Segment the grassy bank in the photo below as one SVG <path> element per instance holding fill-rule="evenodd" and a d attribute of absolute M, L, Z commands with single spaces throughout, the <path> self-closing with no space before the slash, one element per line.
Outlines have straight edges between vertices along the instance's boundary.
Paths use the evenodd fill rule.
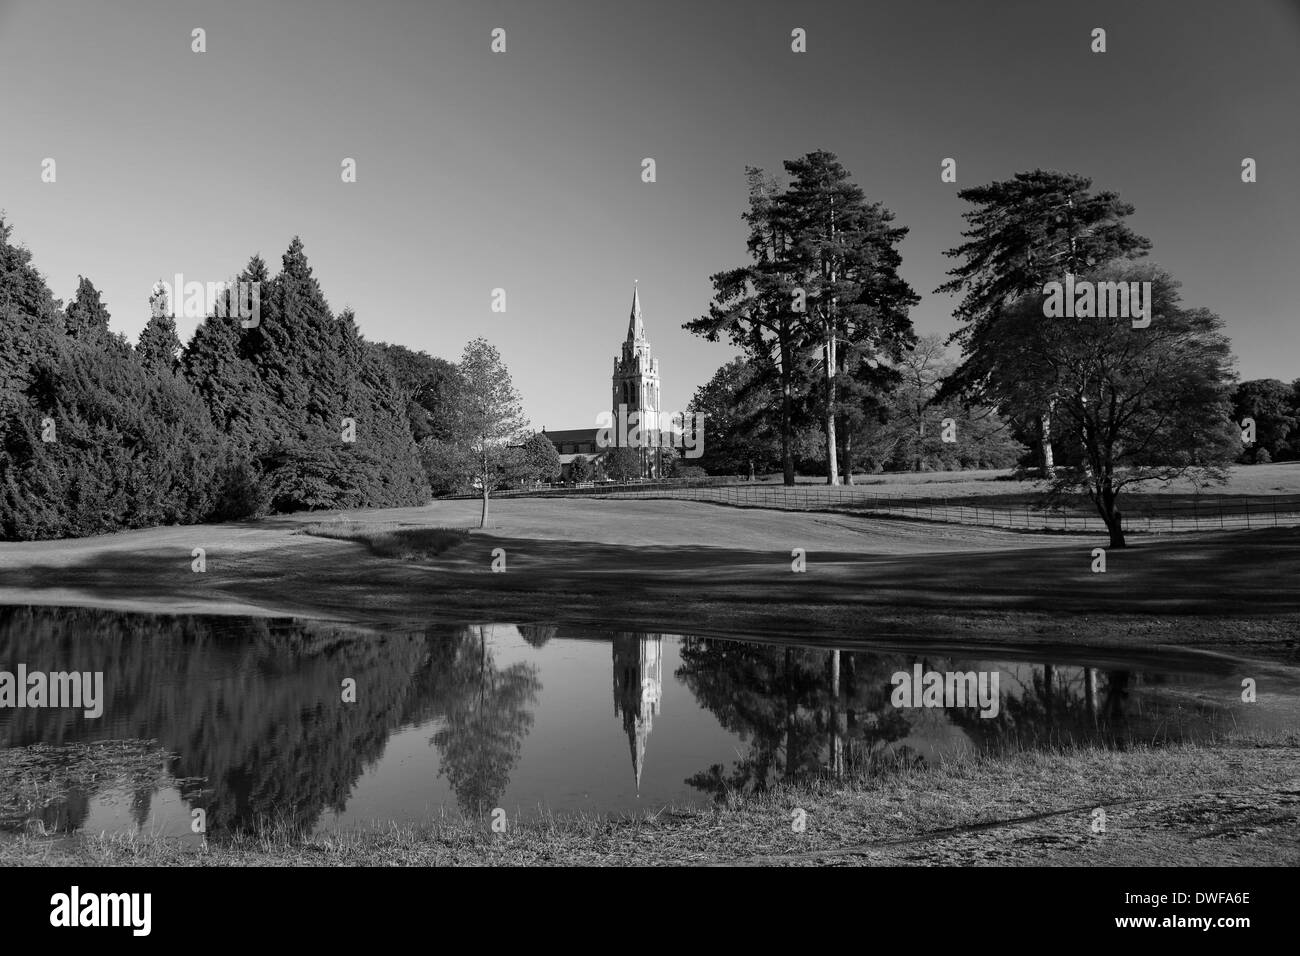
<path fill-rule="evenodd" d="M 157 528 L 86 539 L 0 545 L 0 603 L 84 606 L 163 613 L 217 613 L 294 616 L 380 626 L 418 620 L 463 624 L 493 622 L 602 628 L 615 621 L 628 630 L 833 642 L 934 641 L 1069 648 L 1182 646 L 1291 662 L 1300 657 L 1300 528 L 1147 535 L 1125 550 L 1108 550 L 1106 573 L 1093 573 L 1093 548 L 1106 546 L 1104 538 L 1086 534 L 1038 535 L 1003 529 L 898 521 L 854 515 L 739 509 L 673 500 L 507 499 L 494 504 L 491 527 L 479 530 L 476 501 L 438 501 L 427 507 L 352 512 L 325 520 L 319 515 L 282 516 L 239 524 Z M 205 548 L 206 571 L 194 572 L 192 550 Z M 806 571 L 792 571 L 792 550 L 806 554 Z M 505 573 L 493 573 L 493 554 L 504 554 Z"/>
<path fill-rule="evenodd" d="M 27 835 L 0 843 L 0 865 L 261 865 L 284 866 L 389 865 L 904 865 L 1300 865 L 1300 738 L 1272 741 L 1111 751 L 1095 748 L 963 758 L 928 768 L 900 766 L 870 779 L 847 781 L 827 779 L 732 799 L 708 809 L 665 810 L 632 819 L 554 814 L 532 822 L 508 820 L 505 833 L 492 833 L 488 820 L 444 819 L 419 828 L 377 824 L 370 829 L 305 837 L 272 830 L 206 848 L 155 837 L 81 837 L 70 842 Z M 804 811 L 804 831 L 794 831 L 795 810 Z M 1096 809 L 1106 814 L 1103 831 Z"/>

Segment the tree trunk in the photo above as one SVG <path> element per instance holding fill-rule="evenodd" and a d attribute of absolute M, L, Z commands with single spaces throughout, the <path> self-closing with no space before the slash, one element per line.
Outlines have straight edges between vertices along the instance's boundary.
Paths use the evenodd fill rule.
<path fill-rule="evenodd" d="M 1054 476 L 1054 461 L 1051 432 L 1051 405 L 1040 417 L 1040 444 L 1044 476 L 1050 478 Z"/>
<path fill-rule="evenodd" d="M 826 410 L 825 415 L 826 445 L 828 460 L 827 485 L 839 485 L 839 478 L 835 413 L 836 401 L 836 383 L 835 378 L 836 344 L 833 323 L 829 328 L 824 347 L 827 379 L 826 390 Z"/>
<path fill-rule="evenodd" d="M 783 340 L 780 345 L 782 394 L 781 407 L 781 429 L 783 484 L 792 487 L 795 483 L 795 477 L 791 444 L 792 420 L 793 416 L 792 409 L 793 401 L 791 379 L 792 375 L 790 349 L 788 341 Z"/>
<path fill-rule="evenodd" d="M 489 493 L 485 481 L 482 490 L 482 503 L 480 528 L 485 528 L 489 510 Z"/>
<path fill-rule="evenodd" d="M 1110 484 L 1110 478 L 1107 474 L 1099 484 L 1095 501 L 1108 531 L 1111 548 L 1126 548 L 1126 541 L 1122 526 L 1122 516 L 1117 506 L 1117 494 Z"/>
<path fill-rule="evenodd" d="M 925 430 L 924 409 L 923 405 L 918 405 L 917 411 L 918 431 L 918 441 L 916 447 L 916 454 L 914 460 L 914 471 L 919 473 L 922 469 L 922 464 L 924 452 L 924 440 Z"/>
<path fill-rule="evenodd" d="M 852 437 L 851 432 L 846 423 L 845 429 L 844 446 L 844 461 L 845 483 L 849 485 L 854 485 L 852 458 Z"/>
<path fill-rule="evenodd" d="M 1111 548 L 1126 548 L 1126 540 L 1122 525 L 1122 518 L 1118 510 L 1112 507 L 1108 514 L 1104 515 L 1109 537 L 1109 544 Z"/>
<path fill-rule="evenodd" d="M 838 359 L 837 351 L 838 313 L 837 297 L 831 297 L 829 311 L 823 314 L 825 325 L 825 355 L 827 382 L 826 409 L 828 462 L 828 485 L 839 485 L 838 454 L 835 417 L 837 403 L 836 378 Z M 827 222 L 829 238 L 833 248 L 836 239 L 836 218 L 834 196 L 830 195 Z M 837 280 L 837 264 L 832 254 L 830 261 L 823 260 L 823 275 L 833 287 Z"/>

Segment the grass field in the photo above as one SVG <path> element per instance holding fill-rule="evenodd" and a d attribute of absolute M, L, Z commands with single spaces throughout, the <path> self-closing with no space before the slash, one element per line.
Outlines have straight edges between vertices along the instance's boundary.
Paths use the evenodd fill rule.
<path fill-rule="evenodd" d="M 897 520 L 850 513 L 730 508 L 690 501 L 559 498 L 504 498 L 494 503 L 488 528 L 478 529 L 479 504 L 471 499 L 437 501 L 426 507 L 282 516 L 235 524 L 156 528 L 85 539 L 0 545 L 0 601 L 11 604 L 82 605 L 151 612 L 286 615 L 378 625 L 423 620 L 623 627 L 651 631 L 847 643 L 892 640 L 1052 644 L 1059 647 L 1172 644 L 1291 660 L 1300 654 L 1300 528 L 1145 534 L 1126 549 L 1108 551 L 1106 573 L 1092 572 L 1093 550 L 1108 543 L 1100 533 L 1028 534 L 1010 529 Z M 1264 465 L 1234 473 L 1234 488 L 1262 480 L 1282 487 L 1300 468 Z M 206 549 L 206 572 L 193 573 L 191 553 L 196 546 Z M 492 554 L 499 549 L 506 557 L 505 573 L 493 573 Z M 806 555 L 806 572 L 792 573 L 793 550 Z"/>

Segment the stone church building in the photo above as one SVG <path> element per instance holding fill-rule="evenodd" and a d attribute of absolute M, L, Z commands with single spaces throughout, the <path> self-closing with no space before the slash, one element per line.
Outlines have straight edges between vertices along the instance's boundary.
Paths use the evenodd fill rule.
<path fill-rule="evenodd" d="M 645 334 L 638 289 L 635 285 L 626 339 L 622 345 L 621 354 L 614 358 L 611 405 L 615 437 L 621 439 L 619 412 L 622 405 L 628 415 L 638 411 L 645 439 L 637 450 L 641 461 L 641 477 L 661 477 L 663 456 L 658 449 L 661 409 L 659 363 L 653 356 Z M 560 457 L 563 480 L 570 480 L 573 461 L 580 456 L 593 463 L 604 458 L 612 449 L 598 446 L 597 437 L 600 428 L 589 428 L 552 431 L 543 428 L 542 433 L 550 439 Z"/>

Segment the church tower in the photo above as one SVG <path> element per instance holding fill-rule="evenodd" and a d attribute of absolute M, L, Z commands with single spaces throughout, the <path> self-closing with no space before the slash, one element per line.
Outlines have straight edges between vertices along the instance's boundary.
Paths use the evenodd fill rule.
<path fill-rule="evenodd" d="M 660 423 L 660 385 L 658 359 L 652 357 L 650 345 L 646 339 L 639 298 L 639 290 L 634 282 L 634 293 L 627 335 L 620 356 L 615 357 L 612 389 L 614 422 L 619 423 L 620 405 L 625 406 L 627 415 L 638 412 L 642 438 L 638 451 L 641 459 L 641 477 L 658 477 L 661 471 L 658 438 Z M 619 441 L 623 437 L 619 430 Z"/>
<path fill-rule="evenodd" d="M 628 737 L 636 782 L 639 789 L 648 738 L 653 726 L 653 719 L 659 712 L 662 690 L 662 673 L 661 634 L 625 633 L 615 634 L 613 641 L 613 690 L 616 716 L 621 716 L 624 730 Z"/>

